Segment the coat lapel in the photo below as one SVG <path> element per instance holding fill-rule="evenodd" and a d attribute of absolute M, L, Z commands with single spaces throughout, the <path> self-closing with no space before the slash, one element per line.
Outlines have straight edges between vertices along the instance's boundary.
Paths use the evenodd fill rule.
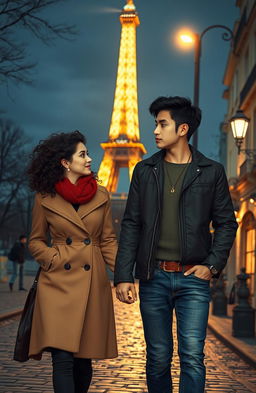
<path fill-rule="evenodd" d="M 190 149 L 192 153 L 192 161 L 187 170 L 185 176 L 182 187 L 182 192 L 202 173 L 202 167 L 206 167 L 207 166 L 212 165 L 212 162 L 201 153 L 199 152 L 191 146 L 190 145 Z"/>
<path fill-rule="evenodd" d="M 106 202 L 108 198 L 105 192 L 103 192 L 98 188 L 96 193 L 92 200 L 87 203 L 80 206 L 77 212 L 73 207 L 71 203 L 68 202 L 57 193 L 53 198 L 49 195 L 43 197 L 42 201 L 42 205 L 48 209 L 58 214 L 67 219 L 72 223 L 87 233 L 89 232 L 86 226 L 82 220 L 83 218 L 101 205 Z"/>
<path fill-rule="evenodd" d="M 85 226 L 81 220 L 79 216 L 73 207 L 71 203 L 68 202 L 58 194 L 56 194 L 56 195 L 52 197 L 52 196 L 48 195 L 42 199 L 42 206 L 43 206 L 61 216 L 67 219 L 72 223 L 76 225 L 81 229 L 84 231 L 88 232 Z"/>
<path fill-rule="evenodd" d="M 107 202 L 108 198 L 107 194 L 99 188 L 99 185 L 96 193 L 92 200 L 85 204 L 79 206 L 78 212 L 77 212 L 81 220 L 90 213 L 94 210 L 96 209 L 103 204 Z"/>

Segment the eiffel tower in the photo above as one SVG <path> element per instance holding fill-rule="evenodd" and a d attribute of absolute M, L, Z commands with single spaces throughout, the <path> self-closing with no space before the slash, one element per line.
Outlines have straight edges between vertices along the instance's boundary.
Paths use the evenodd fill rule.
<path fill-rule="evenodd" d="M 120 16 L 120 21 L 122 26 L 120 47 L 116 85 L 113 109 L 108 139 L 108 141 L 100 144 L 104 151 L 104 155 L 98 173 L 98 177 L 102 185 L 106 187 L 110 192 L 116 192 L 117 188 L 120 168 L 126 166 L 129 170 L 129 177 L 131 178 L 135 165 L 141 160 L 146 151 L 144 146 L 140 141 L 138 113 L 137 86 L 136 57 L 136 29 L 140 22 L 133 0 L 127 0 L 127 4 L 124 6 Z"/>

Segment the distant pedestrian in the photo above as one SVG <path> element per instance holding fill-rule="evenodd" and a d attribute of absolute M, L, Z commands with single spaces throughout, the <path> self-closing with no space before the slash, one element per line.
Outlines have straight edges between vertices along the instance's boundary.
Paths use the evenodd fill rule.
<path fill-rule="evenodd" d="M 27 291 L 26 290 L 23 285 L 24 277 L 24 273 L 23 269 L 25 260 L 25 249 L 27 241 L 27 239 L 26 235 L 20 235 L 19 237 L 19 241 L 15 242 L 8 256 L 8 257 L 11 262 L 11 270 L 12 268 L 11 276 L 9 282 L 9 288 L 12 293 L 13 289 L 13 286 L 16 279 L 18 270 L 19 270 L 19 290 Z"/>
<path fill-rule="evenodd" d="M 52 135 L 35 147 L 29 170 L 30 186 L 36 192 L 33 212 L 32 229 L 29 244 L 31 253 L 41 267 L 38 283 L 33 318 L 29 352 L 29 357 L 40 360 L 44 351 L 50 352 L 52 356 L 54 393 L 84 393 L 88 391 L 92 376 L 92 368 L 91 359 L 100 359 L 113 358 L 117 356 L 116 336 L 111 288 L 106 269 L 107 264 L 113 272 L 117 248 L 116 236 L 113 229 L 109 194 L 103 186 L 98 185 L 94 174 L 91 170 L 91 159 L 88 154 L 85 137 L 78 131 L 62 133 Z"/>

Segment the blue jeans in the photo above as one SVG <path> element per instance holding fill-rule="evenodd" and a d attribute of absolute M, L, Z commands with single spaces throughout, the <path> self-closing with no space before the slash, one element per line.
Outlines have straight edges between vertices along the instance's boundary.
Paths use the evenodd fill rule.
<path fill-rule="evenodd" d="M 148 391 L 150 393 L 170 393 L 172 390 L 172 383 L 170 370 L 173 352 L 172 317 L 175 308 L 177 323 L 178 351 L 180 359 L 180 369 L 181 367 L 179 390 L 180 393 L 203 393 L 205 384 L 204 347 L 208 318 L 210 295 L 209 281 L 198 278 L 193 275 L 186 276 L 181 272 L 165 272 L 157 268 L 153 279 L 148 281 L 140 281 L 139 296 L 140 294 L 140 306 L 144 329 L 145 338 L 147 349 L 147 355 L 146 368 Z"/>
<path fill-rule="evenodd" d="M 15 281 L 17 277 L 17 271 L 19 265 L 19 289 L 23 288 L 23 264 L 18 264 L 18 263 L 14 261 L 10 261 L 12 265 L 12 269 L 11 278 L 10 276 L 9 284 L 14 284 Z"/>

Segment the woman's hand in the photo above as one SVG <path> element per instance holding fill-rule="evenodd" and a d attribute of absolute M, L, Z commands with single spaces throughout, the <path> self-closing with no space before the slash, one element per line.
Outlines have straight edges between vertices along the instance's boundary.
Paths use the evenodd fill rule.
<path fill-rule="evenodd" d="M 118 300 L 125 303 L 130 304 L 134 303 L 137 299 L 137 295 L 135 287 L 136 286 L 132 283 L 118 283 L 116 289 L 116 296 Z"/>

